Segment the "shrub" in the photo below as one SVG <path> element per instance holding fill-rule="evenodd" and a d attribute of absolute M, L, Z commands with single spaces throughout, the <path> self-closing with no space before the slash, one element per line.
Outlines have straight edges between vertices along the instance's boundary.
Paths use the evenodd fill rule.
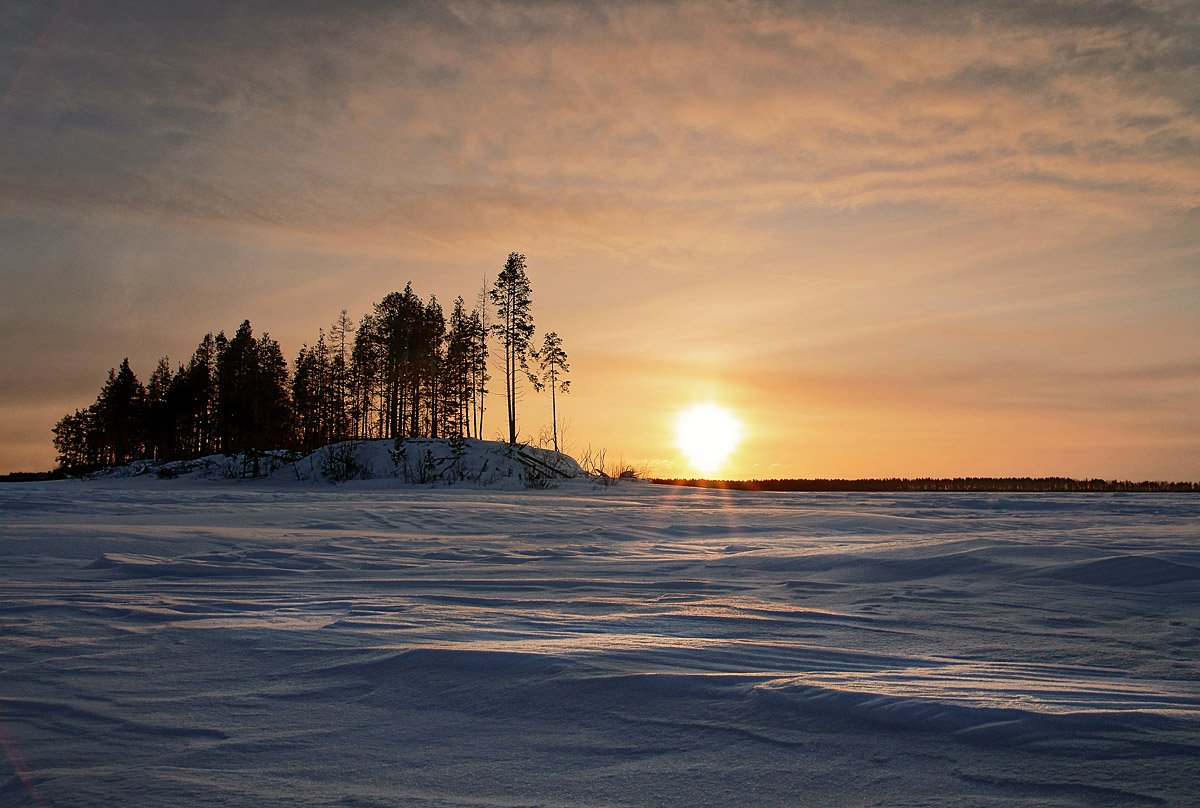
<path fill-rule="evenodd" d="M 360 462 L 356 455 L 356 445 L 352 442 L 345 442 L 327 446 L 323 449 L 321 457 L 321 471 L 329 481 L 336 483 L 356 479 L 364 479 L 368 476 L 366 467 Z"/>

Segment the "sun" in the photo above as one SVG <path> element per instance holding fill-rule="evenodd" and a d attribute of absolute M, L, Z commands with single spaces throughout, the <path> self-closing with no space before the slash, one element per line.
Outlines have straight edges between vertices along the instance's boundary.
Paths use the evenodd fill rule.
<path fill-rule="evenodd" d="M 714 403 L 697 403 L 678 413 L 675 423 L 676 441 L 679 448 L 687 457 L 693 466 L 702 473 L 708 474 L 719 470 L 740 441 L 743 432 L 741 422 L 727 409 Z"/>

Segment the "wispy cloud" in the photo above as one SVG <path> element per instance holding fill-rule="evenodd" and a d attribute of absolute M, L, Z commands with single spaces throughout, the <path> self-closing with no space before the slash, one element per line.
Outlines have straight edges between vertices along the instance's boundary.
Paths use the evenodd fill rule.
<path fill-rule="evenodd" d="M 550 206 L 611 234 L 613 209 L 686 213 L 691 207 L 720 206 L 730 227 L 749 215 L 796 206 L 850 206 L 919 199 L 950 205 L 1022 210 L 1064 208 L 1137 219 L 1197 205 L 1196 156 L 1200 138 L 1196 92 L 1196 13 L 1185 4 L 1168 11 L 1132 4 L 1082 11 L 1038 3 L 1000 15 L 953 4 L 914 7 L 912 21 L 864 7 L 858 13 L 714 3 L 608 5 L 460 3 L 442 11 L 363 6 L 297 12 L 288 5 L 206 13 L 79 6 L 10 93 L 3 162 L 7 203 L 118 207 L 141 214 L 168 215 L 340 235 L 375 233 L 390 239 L 414 230 L 484 227 L 487 221 L 542 218 Z"/>

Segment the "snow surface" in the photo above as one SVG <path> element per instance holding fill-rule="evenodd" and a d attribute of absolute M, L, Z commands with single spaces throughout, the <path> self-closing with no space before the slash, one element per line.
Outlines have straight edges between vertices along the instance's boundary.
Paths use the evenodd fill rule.
<path fill-rule="evenodd" d="M 569 480 L 550 490 L 405 485 L 390 477 L 336 485 L 298 478 L 294 468 L 266 480 L 132 478 L 0 485 L 0 806 L 363 806 L 1196 805 L 1200 777 L 1200 499 L 1184 495 L 815 494 L 733 492 Z"/>
<path fill-rule="evenodd" d="M 546 449 L 465 438 L 458 449 L 447 439 L 413 438 L 398 443 L 390 440 L 347 441 L 324 447 L 304 456 L 277 451 L 250 455 L 214 455 L 192 460 L 166 462 L 140 461 L 87 475 L 89 479 L 119 479 L 152 475 L 164 479 L 272 479 L 300 482 L 339 482 L 377 480 L 414 485 L 448 485 L 513 489 L 548 486 L 551 480 L 586 476 L 577 461 L 565 454 Z"/>

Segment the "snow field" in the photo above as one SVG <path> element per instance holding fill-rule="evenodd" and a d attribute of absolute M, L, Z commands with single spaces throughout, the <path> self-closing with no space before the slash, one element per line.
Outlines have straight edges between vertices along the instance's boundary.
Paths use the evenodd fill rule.
<path fill-rule="evenodd" d="M 708 805 L 1189 805 L 1200 788 L 1200 501 L 1181 495 L 768 494 L 567 481 L 549 491 L 406 485 L 380 478 L 334 486 L 290 476 L 253 481 L 139 478 L 0 486 L 0 740 L 0 805 L 144 805 L 485 806 Z"/>

